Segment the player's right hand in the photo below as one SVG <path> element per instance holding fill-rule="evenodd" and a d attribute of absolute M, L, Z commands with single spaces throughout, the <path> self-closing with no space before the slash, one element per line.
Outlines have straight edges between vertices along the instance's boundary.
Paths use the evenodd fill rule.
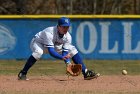
<path fill-rule="evenodd" d="M 63 57 L 63 61 L 64 60 L 71 58 L 70 54 L 67 54 L 67 55 Z"/>

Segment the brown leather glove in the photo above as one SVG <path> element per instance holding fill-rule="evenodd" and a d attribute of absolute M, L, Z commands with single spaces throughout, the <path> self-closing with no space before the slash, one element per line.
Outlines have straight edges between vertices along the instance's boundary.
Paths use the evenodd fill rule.
<path fill-rule="evenodd" d="M 66 70 L 67 72 L 65 73 L 72 76 L 76 76 L 80 75 L 82 69 L 82 65 L 80 64 L 68 64 Z"/>

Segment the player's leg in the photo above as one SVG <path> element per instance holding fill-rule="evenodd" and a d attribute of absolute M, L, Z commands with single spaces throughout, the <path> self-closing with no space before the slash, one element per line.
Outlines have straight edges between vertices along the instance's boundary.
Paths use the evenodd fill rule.
<path fill-rule="evenodd" d="M 72 57 L 73 62 L 76 64 L 81 64 L 82 66 L 82 74 L 84 75 L 84 79 L 87 80 L 94 79 L 92 78 L 97 78 L 99 75 L 99 73 L 95 73 L 95 72 L 87 69 L 83 61 L 83 60 L 77 50 L 74 46 L 71 46 L 70 49 L 70 53 Z"/>
<path fill-rule="evenodd" d="M 18 79 L 21 80 L 27 80 L 26 76 L 28 71 L 37 60 L 31 55 L 26 62 L 26 63 L 23 68 L 18 75 Z"/>
<path fill-rule="evenodd" d="M 40 59 L 43 53 L 43 45 L 33 40 L 32 41 L 30 45 L 31 49 L 33 53 L 32 54 L 28 59 L 26 62 L 26 63 L 23 68 L 18 75 L 18 79 L 21 80 L 27 80 L 26 76 L 28 71 L 35 63 L 38 59 Z"/>

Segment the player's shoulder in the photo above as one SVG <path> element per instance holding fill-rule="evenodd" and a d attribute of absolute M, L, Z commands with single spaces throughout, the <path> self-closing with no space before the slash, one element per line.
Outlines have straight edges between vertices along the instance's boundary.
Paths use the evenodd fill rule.
<path fill-rule="evenodd" d="M 50 26 L 52 27 L 48 27 L 43 30 L 43 32 L 48 33 L 52 33 L 56 30 L 56 26 Z"/>
<path fill-rule="evenodd" d="M 57 27 L 55 26 L 50 26 L 52 27 L 48 27 L 43 30 L 44 31 L 52 31 Z"/>
<path fill-rule="evenodd" d="M 71 35 L 68 31 L 66 34 L 67 37 L 71 37 Z"/>
<path fill-rule="evenodd" d="M 66 33 L 64 38 L 67 40 L 71 40 L 72 37 L 71 36 L 69 32 Z"/>

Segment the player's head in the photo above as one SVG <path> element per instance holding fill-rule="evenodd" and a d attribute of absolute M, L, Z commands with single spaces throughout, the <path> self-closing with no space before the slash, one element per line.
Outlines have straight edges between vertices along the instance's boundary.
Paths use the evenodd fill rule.
<path fill-rule="evenodd" d="M 58 19 L 58 30 L 60 34 L 66 34 L 68 32 L 70 24 L 70 19 L 65 17 L 62 17 Z"/>
<path fill-rule="evenodd" d="M 70 26 L 70 19 L 66 17 L 62 17 L 58 19 L 58 25 L 61 26 Z"/>

